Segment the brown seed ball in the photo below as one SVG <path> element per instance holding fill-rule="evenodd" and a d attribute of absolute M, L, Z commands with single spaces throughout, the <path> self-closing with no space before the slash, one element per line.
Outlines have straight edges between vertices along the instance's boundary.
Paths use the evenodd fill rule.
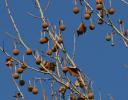
<path fill-rule="evenodd" d="M 25 81 L 23 80 L 19 80 L 19 84 L 20 86 L 24 86 L 25 85 Z"/>
<path fill-rule="evenodd" d="M 52 50 L 52 52 L 56 52 L 57 50 L 57 49 L 53 47 Z"/>
<path fill-rule="evenodd" d="M 48 50 L 46 54 L 49 56 L 53 55 L 52 54 L 52 50 Z"/>
<path fill-rule="evenodd" d="M 94 94 L 91 92 L 88 93 L 88 98 L 90 99 L 94 99 Z"/>
<path fill-rule="evenodd" d="M 22 65 L 21 63 L 21 68 L 26 69 L 27 67 L 27 66 L 24 62 Z"/>
<path fill-rule="evenodd" d="M 79 9 L 76 5 L 73 9 L 73 13 L 76 14 L 80 13 L 79 12 Z"/>
<path fill-rule="evenodd" d="M 108 13 L 110 14 L 114 14 L 115 13 L 115 9 L 114 8 L 110 8 L 109 10 L 108 8 Z"/>
<path fill-rule="evenodd" d="M 63 69 L 64 74 L 65 73 L 68 72 L 68 67 L 65 66 Z"/>
<path fill-rule="evenodd" d="M 100 18 L 98 20 L 98 24 L 100 25 L 104 23 L 102 22 L 104 22 L 102 18 Z"/>
<path fill-rule="evenodd" d="M 14 49 L 13 52 L 14 55 L 18 55 L 20 53 L 18 49 Z"/>
<path fill-rule="evenodd" d="M 46 37 L 41 37 L 39 42 L 42 44 L 47 43 L 48 42 L 48 38 Z"/>
<path fill-rule="evenodd" d="M 43 22 L 42 26 L 45 30 L 49 25 L 47 22 Z"/>
<path fill-rule="evenodd" d="M 28 48 L 27 47 L 26 54 L 27 55 L 31 55 L 32 53 L 32 49 Z"/>
<path fill-rule="evenodd" d="M 96 9 L 98 10 L 102 10 L 103 9 L 103 5 L 101 4 L 96 4 Z"/>
<path fill-rule="evenodd" d="M 103 2 L 103 0 L 96 0 L 96 4 L 102 4 Z"/>
<path fill-rule="evenodd" d="M 12 76 L 14 79 L 18 79 L 19 78 L 19 74 L 16 72 L 15 71 L 12 75 Z"/>
<path fill-rule="evenodd" d="M 75 95 L 71 94 L 70 95 L 70 100 L 77 100 Z"/>
<path fill-rule="evenodd" d="M 20 67 L 15 71 L 19 74 L 23 73 L 24 69 Z"/>
<path fill-rule="evenodd" d="M 112 38 L 110 34 L 107 34 L 105 37 L 106 41 L 111 41 Z"/>
<path fill-rule="evenodd" d="M 81 35 L 86 32 L 87 29 L 84 23 L 80 23 L 80 24 L 77 31 L 78 36 Z"/>
<path fill-rule="evenodd" d="M 37 59 L 36 57 L 36 64 L 39 65 L 42 61 L 42 59 L 38 57 Z"/>
<path fill-rule="evenodd" d="M 37 93 L 38 95 L 38 90 L 35 86 L 32 90 L 32 93 L 36 95 Z"/>
<path fill-rule="evenodd" d="M 58 40 L 59 45 L 60 44 L 63 43 L 62 37 L 59 37 Z"/>
<path fill-rule="evenodd" d="M 28 91 L 31 92 L 32 92 L 33 86 L 29 85 L 28 87 Z"/>
<path fill-rule="evenodd" d="M 65 30 L 65 28 L 64 24 L 61 24 L 59 27 L 60 30 L 63 31 Z"/>
<path fill-rule="evenodd" d="M 77 99 L 78 100 L 86 100 L 85 97 L 84 97 L 80 95 L 79 95 Z"/>
<path fill-rule="evenodd" d="M 91 15 L 89 13 L 85 13 L 84 16 L 84 17 L 86 20 L 90 19 Z"/>
<path fill-rule="evenodd" d="M 92 22 L 89 27 L 91 29 L 89 30 L 94 30 L 95 28 L 95 26 Z"/>
<path fill-rule="evenodd" d="M 61 86 L 59 89 L 59 93 L 63 94 L 64 92 L 65 94 L 66 88 L 63 86 Z"/>

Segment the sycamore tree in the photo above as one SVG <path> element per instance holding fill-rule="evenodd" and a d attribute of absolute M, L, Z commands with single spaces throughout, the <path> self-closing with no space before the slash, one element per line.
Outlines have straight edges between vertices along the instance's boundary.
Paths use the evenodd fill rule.
<path fill-rule="evenodd" d="M 5 75 L 1 80 L 4 84 L 4 79 L 7 77 L 9 79 L 8 84 L 3 91 L 10 91 L 8 92 L 3 92 L 3 96 L 7 99 L 12 98 L 9 100 L 39 100 L 77 100 L 104 100 L 104 98 L 99 91 L 93 92 L 96 90 L 93 87 L 95 84 L 94 80 L 90 78 L 87 71 L 83 70 L 83 67 L 86 67 L 86 57 L 93 57 L 91 50 L 86 51 L 85 45 L 91 46 L 91 43 L 86 41 L 87 38 L 91 38 L 89 35 L 94 36 L 92 35 L 96 35 L 99 31 L 104 41 L 99 40 L 103 44 L 107 44 L 107 48 L 114 48 L 120 45 L 123 50 L 128 47 L 128 35 L 127 24 L 125 18 L 128 16 L 126 15 L 128 2 L 124 0 L 116 0 L 118 1 L 110 0 L 68 0 L 70 1 L 62 0 L 24 0 L 16 1 L 6 0 L 2 0 L 0 3 L 1 8 L 0 11 L 0 31 L 1 29 L 0 38 L 0 55 L 2 60 L 1 65 L 2 67 L 4 63 L 7 67 L 5 68 L 1 67 L 4 71 Z M 107 94 L 107 100 L 115 100 L 113 95 Z M 95 46 L 94 51 L 97 50 L 98 41 L 94 41 Z M 77 53 L 81 52 L 80 49 L 84 49 L 79 57 Z M 85 53 L 90 55 L 84 57 Z M 111 52 L 107 54 L 111 57 Z M 82 60 L 85 65 L 81 65 Z M 97 77 L 97 73 L 92 73 Z M 115 63 L 118 58 L 115 57 Z M 5 85 L 1 84 L 1 88 Z M 120 11 L 122 6 L 123 11 Z M 123 56 L 124 55 L 122 50 L 121 52 Z M 86 38 L 84 41 L 81 40 Z M 97 61 L 99 59 L 97 56 Z M 96 69 L 101 71 L 101 69 Z M 93 60 L 90 62 L 93 63 Z"/>

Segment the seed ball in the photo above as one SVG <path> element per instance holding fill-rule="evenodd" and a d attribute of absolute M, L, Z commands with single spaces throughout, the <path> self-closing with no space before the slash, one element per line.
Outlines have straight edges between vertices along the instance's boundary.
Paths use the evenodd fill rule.
<path fill-rule="evenodd" d="M 63 94 L 64 92 L 65 94 L 66 88 L 63 86 L 61 86 L 59 89 L 59 93 Z"/>
<path fill-rule="evenodd" d="M 42 44 L 47 43 L 48 42 L 48 38 L 46 37 L 41 37 L 39 42 Z"/>
<path fill-rule="evenodd" d="M 111 37 L 112 38 L 110 34 L 107 34 L 105 37 L 106 41 L 111 41 Z"/>
<path fill-rule="evenodd" d="M 12 75 L 12 76 L 14 79 L 18 79 L 19 78 L 19 74 L 16 72 L 15 71 Z"/>
<path fill-rule="evenodd" d="M 79 95 L 77 99 L 78 100 L 86 100 L 86 98 L 80 95 Z"/>
<path fill-rule="evenodd" d="M 33 86 L 29 85 L 28 87 L 28 91 L 31 92 L 32 92 Z"/>
<path fill-rule="evenodd" d="M 37 59 L 36 57 L 36 64 L 39 65 L 42 61 L 42 59 L 38 57 Z"/>
<path fill-rule="evenodd" d="M 92 22 L 89 27 L 91 29 L 89 30 L 94 30 L 95 28 L 95 26 Z"/>
<path fill-rule="evenodd" d="M 98 24 L 100 25 L 104 23 L 102 22 L 104 22 L 102 18 L 100 18 L 98 20 Z"/>
<path fill-rule="evenodd" d="M 87 29 L 84 23 L 80 23 L 79 27 L 77 31 L 78 35 L 80 35 L 86 32 Z"/>
<path fill-rule="evenodd" d="M 103 0 L 96 0 L 96 4 L 102 4 L 103 2 Z"/>
<path fill-rule="evenodd" d="M 21 68 L 26 69 L 27 67 L 27 66 L 24 62 L 21 66 Z"/>
<path fill-rule="evenodd" d="M 32 90 L 32 93 L 36 95 L 38 92 L 38 90 L 35 86 Z"/>
<path fill-rule="evenodd" d="M 64 24 L 61 24 L 59 27 L 60 30 L 63 31 L 65 30 L 65 28 Z"/>
<path fill-rule="evenodd" d="M 43 22 L 42 27 L 45 29 L 49 26 L 47 22 Z"/>
<path fill-rule="evenodd" d="M 32 53 L 32 49 L 28 48 L 26 51 L 26 55 L 31 55 Z"/>
<path fill-rule="evenodd" d="M 68 67 L 65 66 L 63 69 L 64 74 L 65 73 L 68 72 Z"/>
<path fill-rule="evenodd" d="M 86 20 L 90 19 L 91 15 L 89 13 L 85 13 L 84 16 L 84 17 Z"/>
<path fill-rule="evenodd" d="M 20 67 L 15 71 L 19 74 L 23 73 L 24 69 Z"/>
<path fill-rule="evenodd" d="M 13 52 L 14 55 L 18 55 L 20 53 L 18 49 L 14 49 Z"/>
<path fill-rule="evenodd" d="M 75 95 L 71 94 L 70 95 L 70 100 L 77 100 Z"/>
<path fill-rule="evenodd" d="M 52 50 L 48 50 L 46 54 L 49 56 L 53 55 L 52 54 Z"/>
<path fill-rule="evenodd" d="M 58 42 L 59 44 L 63 43 L 63 41 L 61 37 L 58 38 Z"/>
<path fill-rule="evenodd" d="M 52 50 L 52 52 L 56 52 L 57 50 L 57 49 L 53 47 Z"/>
<path fill-rule="evenodd" d="M 73 9 L 73 13 L 76 14 L 80 13 L 79 12 L 79 9 L 76 5 Z"/>
<path fill-rule="evenodd" d="M 88 93 L 88 98 L 90 99 L 94 99 L 94 94 L 91 92 Z"/>
<path fill-rule="evenodd" d="M 23 80 L 19 80 L 19 85 L 21 86 L 25 85 L 25 81 Z"/>
<path fill-rule="evenodd" d="M 112 15 L 113 14 L 115 13 L 115 9 L 114 8 L 110 8 L 109 10 L 108 8 L 108 13 Z"/>
<path fill-rule="evenodd" d="M 101 4 L 96 4 L 96 9 L 98 10 L 102 10 L 103 9 L 103 5 Z"/>

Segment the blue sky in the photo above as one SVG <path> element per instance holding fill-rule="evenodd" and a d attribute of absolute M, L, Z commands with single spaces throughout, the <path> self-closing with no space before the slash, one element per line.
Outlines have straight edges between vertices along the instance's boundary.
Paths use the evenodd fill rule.
<path fill-rule="evenodd" d="M 128 100 L 128 85 L 127 87 L 128 81 L 128 69 L 125 69 L 123 65 L 128 64 L 128 60 L 127 59 L 128 55 L 127 53 L 128 49 L 126 48 L 125 47 L 122 41 L 118 35 L 114 37 L 116 44 L 113 48 L 110 42 L 105 41 L 104 36 L 105 38 L 106 33 L 110 32 L 113 30 L 111 28 L 105 25 L 101 26 L 97 25 L 97 18 L 95 15 L 92 19 L 96 27 L 95 31 L 90 31 L 89 28 L 85 34 L 86 35 L 81 36 L 77 38 L 76 49 L 76 53 L 75 62 L 81 70 L 87 74 L 89 78 L 93 81 L 93 89 L 95 93 L 95 100 L 99 100 L 99 95 L 98 93 L 99 89 L 100 89 L 103 96 L 103 100 L 109 100 L 106 94 L 111 94 L 115 99 L 116 100 Z M 37 19 L 35 19 L 31 16 L 27 15 L 27 12 L 31 12 L 38 16 L 40 15 L 37 9 L 34 8 L 34 5 L 33 0 L 20 0 L 16 1 L 9 1 L 9 7 L 10 7 L 15 20 L 21 33 L 21 35 L 29 46 L 33 48 L 43 48 L 38 44 L 38 40 L 40 36 L 41 26 L 41 21 Z M 81 21 L 80 14 L 76 15 L 72 14 L 72 9 L 74 5 L 73 0 L 69 1 L 65 0 L 52 0 L 52 1 L 49 8 L 48 9 L 44 14 L 49 19 L 51 23 L 58 25 L 59 19 L 63 19 L 64 23 L 66 26 L 66 31 L 63 33 L 64 37 L 64 41 L 66 48 L 70 55 L 72 55 L 73 41 L 73 30 L 78 26 Z M 7 13 L 7 9 L 5 9 L 5 7 L 4 0 L 3 0 L 1 1 L 0 2 L 0 46 L 4 40 L 6 50 L 7 50 L 10 54 L 13 47 L 13 39 L 12 39 L 5 34 L 5 32 L 8 32 L 14 36 L 16 35 L 16 34 L 10 22 L 10 20 Z M 16 90 L 14 86 L 10 76 L 10 72 L 6 66 L 4 64 L 5 58 L 4 54 L 0 51 L 0 77 L 1 83 L 0 87 L 2 91 L 0 93 L 0 99 L 7 100 L 14 100 L 12 96 Z M 115 24 L 117 27 L 117 20 L 122 18 L 125 22 L 125 27 L 127 30 L 128 24 L 127 25 L 128 17 L 127 12 L 128 6 L 124 4 L 119 0 L 115 0 L 117 1 L 113 1 L 112 5 L 115 9 L 116 11 L 115 15 L 112 15 L 112 20 Z M 31 93 L 25 92 L 25 87 L 22 87 L 23 90 L 27 99 L 25 100 L 34 100 L 41 99 L 40 95 L 42 94 L 40 92 L 37 97 L 30 94 Z M 26 80 L 34 76 L 34 75 L 39 76 L 41 76 L 37 74 L 33 74 L 34 72 L 25 71 L 25 78 Z M 43 2 L 42 0 L 42 8 L 44 8 L 46 3 L 46 0 Z M 87 26 L 89 25 L 89 21 L 84 21 Z M 31 61 L 28 56 L 28 62 L 31 63 Z M 107 6 L 109 3 L 106 1 Z M 95 7 L 94 4 L 93 7 Z"/>

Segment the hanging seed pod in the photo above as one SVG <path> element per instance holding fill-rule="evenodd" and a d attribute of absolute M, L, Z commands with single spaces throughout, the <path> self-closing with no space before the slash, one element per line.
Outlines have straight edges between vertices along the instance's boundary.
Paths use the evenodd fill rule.
<path fill-rule="evenodd" d="M 95 28 L 95 26 L 92 22 L 89 26 L 90 30 L 94 30 Z"/>
<path fill-rule="evenodd" d="M 59 45 L 60 44 L 63 43 L 62 37 L 59 37 L 58 40 Z"/>
<path fill-rule="evenodd" d="M 103 2 L 103 0 L 96 0 L 96 4 L 102 4 Z"/>
<path fill-rule="evenodd" d="M 18 49 L 14 49 L 13 52 L 14 55 L 18 55 L 20 53 Z"/>
<path fill-rule="evenodd" d="M 14 59 L 12 57 L 8 57 L 10 58 L 7 58 L 5 64 L 7 64 L 5 65 L 9 67 L 13 67 L 13 65 Z"/>
<path fill-rule="evenodd" d="M 53 47 L 52 50 L 52 52 L 56 52 L 57 50 L 57 49 Z"/>
<path fill-rule="evenodd" d="M 65 87 L 67 90 L 70 86 L 70 82 L 66 82 L 68 83 L 65 83 Z"/>
<path fill-rule="evenodd" d="M 39 42 L 42 44 L 47 43 L 48 42 L 48 38 L 46 37 L 41 37 Z"/>
<path fill-rule="evenodd" d="M 76 96 L 72 94 L 70 94 L 70 100 L 77 100 Z"/>
<path fill-rule="evenodd" d="M 103 19 L 101 18 L 98 19 L 98 23 L 99 25 L 103 24 Z"/>
<path fill-rule="evenodd" d="M 79 95 L 77 99 L 78 100 L 86 100 L 86 98 L 84 97 L 85 96 Z"/>
<path fill-rule="evenodd" d="M 44 29 L 48 28 L 49 25 L 46 21 L 42 23 L 43 30 Z"/>
<path fill-rule="evenodd" d="M 68 67 L 66 65 L 63 69 L 63 72 L 66 73 L 68 72 Z"/>
<path fill-rule="evenodd" d="M 80 23 L 79 28 L 78 26 L 77 32 L 78 36 L 84 34 L 86 31 L 86 27 L 84 23 Z"/>
<path fill-rule="evenodd" d="M 106 42 L 107 41 L 111 41 L 112 37 L 111 34 L 107 34 L 105 37 Z"/>
<path fill-rule="evenodd" d="M 108 13 L 112 15 L 113 14 L 115 13 L 115 9 L 114 8 L 110 8 L 109 10 L 108 8 Z"/>
<path fill-rule="evenodd" d="M 15 71 L 12 75 L 12 76 L 14 79 L 18 79 L 19 78 L 19 74 L 16 72 Z"/>
<path fill-rule="evenodd" d="M 40 64 L 42 61 L 42 59 L 38 57 L 37 59 L 36 57 L 36 64 L 39 65 L 40 65 Z"/>
<path fill-rule="evenodd" d="M 86 20 L 90 19 L 91 15 L 87 13 L 84 14 L 84 19 L 86 19 Z"/>
<path fill-rule="evenodd" d="M 88 95 L 89 100 L 90 100 L 94 99 L 94 95 L 93 92 L 89 92 Z"/>
<path fill-rule="evenodd" d="M 66 30 L 65 29 L 65 25 L 64 24 L 60 24 L 59 29 L 62 31 Z"/>
<path fill-rule="evenodd" d="M 102 10 L 103 8 L 103 4 L 96 4 L 96 9 L 98 10 Z"/>
<path fill-rule="evenodd" d="M 24 63 L 22 63 L 21 66 L 22 69 L 26 69 L 27 67 L 28 66 Z"/>
<path fill-rule="evenodd" d="M 46 70 L 41 66 L 40 65 L 39 70 L 44 71 Z"/>
<path fill-rule="evenodd" d="M 80 13 L 79 12 L 79 10 L 78 6 L 75 6 L 73 9 L 73 13 L 76 14 Z"/>
<path fill-rule="evenodd" d="M 50 62 L 46 61 L 44 65 L 46 69 L 53 71 L 55 71 L 55 66 L 57 65 L 53 62 Z"/>
<path fill-rule="evenodd" d="M 25 81 L 22 79 L 23 80 L 19 80 L 19 84 L 20 86 L 24 86 L 25 85 Z"/>
<path fill-rule="evenodd" d="M 34 95 L 38 94 L 38 88 L 34 87 L 32 90 L 32 92 Z"/>
<path fill-rule="evenodd" d="M 55 66 L 57 65 L 53 62 L 51 62 L 50 65 L 49 70 L 54 71 L 55 71 Z"/>
<path fill-rule="evenodd" d="M 57 44 L 54 44 L 53 49 L 52 47 L 52 52 L 56 52 L 58 49 L 59 48 Z"/>
<path fill-rule="evenodd" d="M 19 74 L 23 73 L 24 69 L 20 67 L 15 71 Z"/>
<path fill-rule="evenodd" d="M 52 50 L 48 50 L 46 54 L 49 56 L 53 55 L 52 54 Z"/>
<path fill-rule="evenodd" d="M 59 89 L 59 93 L 63 94 L 64 92 L 65 94 L 66 88 L 63 86 L 61 86 Z"/>
<path fill-rule="evenodd" d="M 26 50 L 26 55 L 32 55 L 32 49 L 28 48 Z"/>
<path fill-rule="evenodd" d="M 19 98 L 17 97 L 21 97 L 21 93 L 20 92 L 16 92 L 16 93 L 14 97 Z"/>
<path fill-rule="evenodd" d="M 28 86 L 28 91 L 31 92 L 32 92 L 33 86 L 31 85 Z"/>
<path fill-rule="evenodd" d="M 91 11 L 89 9 L 87 10 L 86 11 L 84 15 L 84 17 L 86 20 L 90 19 L 91 15 Z"/>

